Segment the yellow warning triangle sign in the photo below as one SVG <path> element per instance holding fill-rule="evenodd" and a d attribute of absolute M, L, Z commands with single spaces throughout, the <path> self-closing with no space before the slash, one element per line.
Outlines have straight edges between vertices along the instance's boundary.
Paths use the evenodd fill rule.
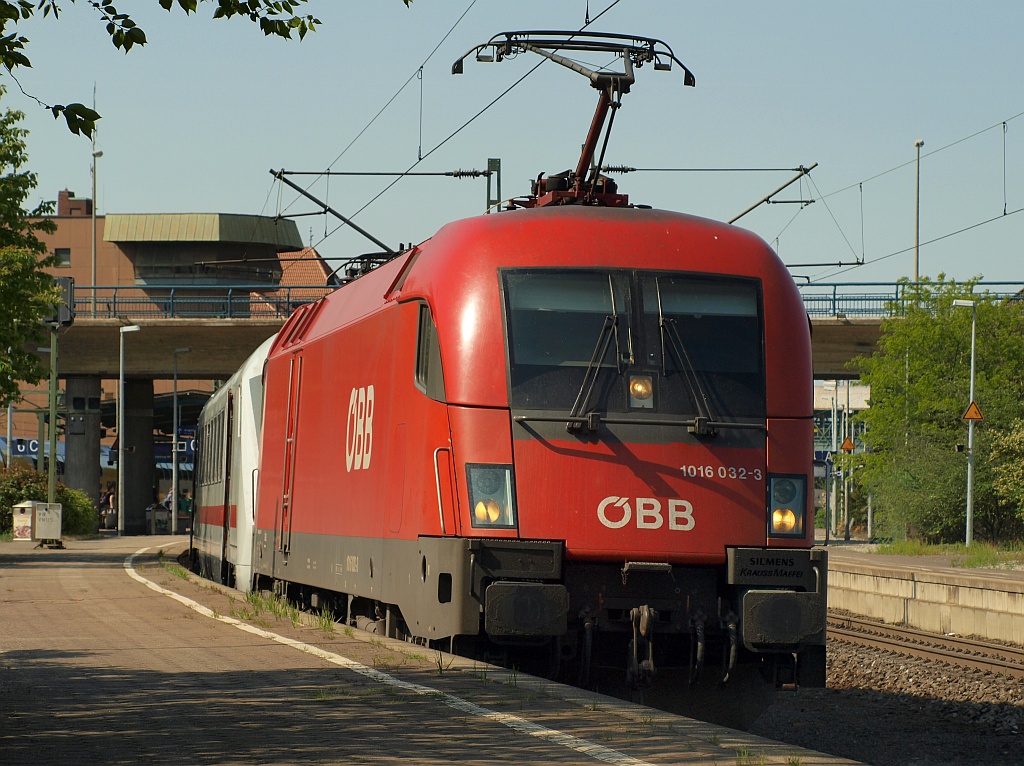
<path fill-rule="evenodd" d="M 841 450 L 848 453 L 855 451 L 855 446 L 853 440 L 848 436 L 847 436 L 841 446 Z"/>
<path fill-rule="evenodd" d="M 962 417 L 963 420 L 972 421 L 982 421 L 984 418 L 976 402 L 972 401 Z"/>

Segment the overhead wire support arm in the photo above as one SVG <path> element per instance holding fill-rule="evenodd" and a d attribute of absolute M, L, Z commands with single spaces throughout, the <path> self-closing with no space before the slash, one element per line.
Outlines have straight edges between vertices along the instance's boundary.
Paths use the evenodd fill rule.
<path fill-rule="evenodd" d="M 765 172 L 802 172 L 802 168 L 767 168 L 719 167 L 645 167 L 639 168 L 626 165 L 603 165 L 600 171 L 611 173 L 654 172 L 687 172 L 691 173 L 710 172 L 738 172 L 742 173 Z"/>
<path fill-rule="evenodd" d="M 490 170 L 466 169 L 459 169 L 451 171 L 327 171 L 280 171 L 283 175 L 292 176 L 308 175 L 323 176 L 433 176 L 459 178 L 469 178 L 490 177 L 494 172 Z"/>
<path fill-rule="evenodd" d="M 321 207 L 325 213 L 330 213 L 381 248 L 385 252 L 395 256 L 398 252 L 390 247 L 356 224 L 349 218 L 345 216 L 286 178 L 286 171 L 282 170 L 278 171 L 272 169 L 268 171 L 277 179 Z"/>
<path fill-rule="evenodd" d="M 771 203 L 774 196 L 805 176 L 809 175 L 812 170 L 817 167 L 818 163 L 816 162 L 808 167 L 800 166 L 797 175 L 760 200 L 749 207 L 728 221 L 729 224 L 733 224 L 738 220 L 761 205 Z"/>

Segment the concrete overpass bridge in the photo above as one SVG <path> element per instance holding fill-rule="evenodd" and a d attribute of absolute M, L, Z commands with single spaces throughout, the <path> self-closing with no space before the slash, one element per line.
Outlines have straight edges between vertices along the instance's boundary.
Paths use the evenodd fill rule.
<path fill-rule="evenodd" d="M 125 335 L 125 379 L 171 380 L 173 372 L 174 349 L 188 347 L 192 352 L 177 357 L 179 379 L 214 380 L 228 378 L 263 340 L 275 333 L 283 325 L 284 317 L 221 318 L 132 318 L 142 331 Z M 126 320 L 80 318 L 59 335 L 59 373 L 61 378 L 86 377 L 111 380 L 119 377 L 120 329 Z M 815 379 L 855 379 L 858 374 L 845 365 L 856 356 L 869 355 L 876 349 L 882 318 L 847 318 L 824 317 L 811 319 Z"/>

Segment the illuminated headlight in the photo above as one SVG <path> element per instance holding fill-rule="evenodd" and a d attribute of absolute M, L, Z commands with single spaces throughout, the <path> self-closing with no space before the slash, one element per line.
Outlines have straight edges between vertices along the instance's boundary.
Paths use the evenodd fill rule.
<path fill-rule="evenodd" d="M 467 464 L 468 493 L 471 510 L 471 522 L 473 527 L 480 528 L 515 529 L 517 524 L 512 477 L 512 467 L 507 465 Z"/>
<path fill-rule="evenodd" d="M 629 387 L 630 407 L 635 408 L 653 408 L 653 378 L 648 375 L 631 375 L 629 382 Z"/>
<path fill-rule="evenodd" d="M 803 537 L 805 533 L 807 486 L 806 477 L 801 475 L 770 475 L 768 489 L 768 537 Z"/>

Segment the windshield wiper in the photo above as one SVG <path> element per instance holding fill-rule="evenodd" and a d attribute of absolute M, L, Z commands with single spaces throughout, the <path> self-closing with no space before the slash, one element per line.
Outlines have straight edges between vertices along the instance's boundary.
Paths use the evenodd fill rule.
<path fill-rule="evenodd" d="M 609 274 L 608 282 L 611 305 L 611 314 L 605 316 L 594 351 L 586 369 L 579 393 L 569 413 L 565 429 L 571 433 L 580 430 L 585 424 L 589 431 L 597 431 L 599 426 L 599 417 L 597 412 L 586 413 L 586 409 L 593 393 L 601 367 L 606 357 L 611 340 L 614 339 L 616 371 L 622 374 L 622 358 L 618 330 L 618 316 L 612 279 Z"/>
<path fill-rule="evenodd" d="M 606 315 L 591 358 L 586 369 L 579 393 L 569 413 L 566 428 L 569 432 L 579 431 L 586 422 L 590 431 L 597 431 L 597 413 L 593 412 L 584 417 L 584 413 L 591 397 L 598 378 L 600 368 L 607 354 L 610 342 L 614 336 L 616 347 L 616 355 L 618 367 L 618 319 L 616 315 Z"/>
<path fill-rule="evenodd" d="M 672 350 L 678 362 L 684 380 L 698 413 L 689 427 L 689 432 L 700 437 L 712 437 L 716 435 L 715 426 L 720 425 L 715 422 L 707 396 L 701 384 L 699 376 L 680 335 L 675 319 L 665 317 L 662 308 L 660 281 L 656 279 L 655 282 L 657 291 L 662 359 L 662 376 L 667 377 L 667 346 Z"/>

